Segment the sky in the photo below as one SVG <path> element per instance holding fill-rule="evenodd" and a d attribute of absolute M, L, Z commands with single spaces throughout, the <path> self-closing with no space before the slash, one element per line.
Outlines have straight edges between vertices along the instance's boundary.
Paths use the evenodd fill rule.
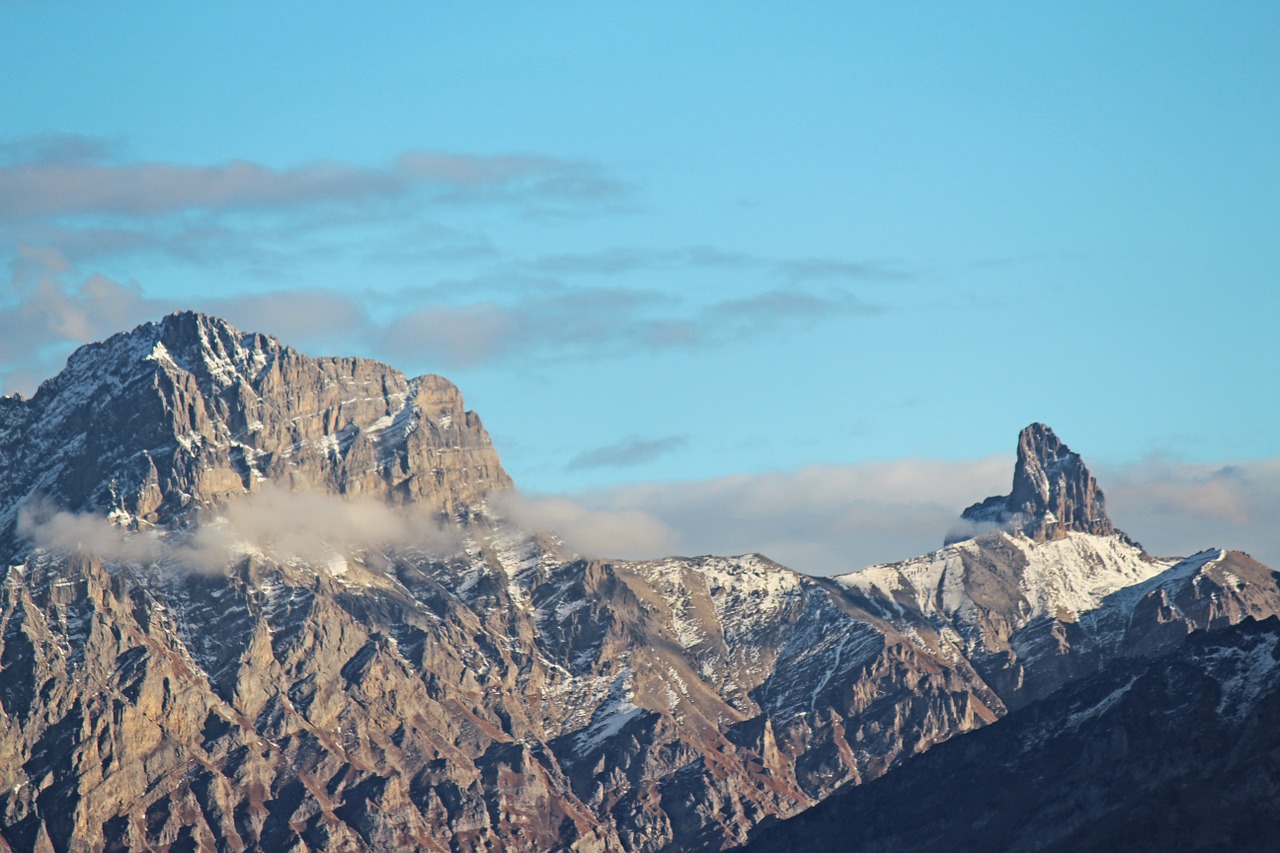
<path fill-rule="evenodd" d="M 1273 2 L 641 4 L 218 3 L 197 7 L 0 0 L 0 390 L 27 393 L 57 371 L 72 348 L 182 307 L 208 311 L 314 354 L 356 354 L 451 378 L 484 421 L 514 481 L 555 523 L 592 533 L 590 548 L 614 555 L 761 551 L 801 570 L 829 573 L 934 548 L 964 505 L 1009 488 L 1017 430 L 1034 420 L 1048 423 L 1096 469 L 1118 524 L 1159 554 L 1236 546 L 1280 566 L 1280 456 L 1274 439 L 1280 387 L 1280 9 Z"/>

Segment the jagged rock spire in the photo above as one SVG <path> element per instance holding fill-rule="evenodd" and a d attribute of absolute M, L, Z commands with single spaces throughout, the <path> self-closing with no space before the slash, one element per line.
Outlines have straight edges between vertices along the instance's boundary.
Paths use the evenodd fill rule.
<path fill-rule="evenodd" d="M 997 527 L 1022 533 L 1037 541 L 1058 539 L 1073 531 L 1101 535 L 1118 533 L 1106 512 L 1104 494 L 1079 455 L 1062 442 L 1046 424 L 1034 423 L 1020 431 L 1012 488 L 1009 495 L 991 497 L 964 510 L 959 527 L 947 536 L 947 544 L 966 538 L 983 529 Z"/>

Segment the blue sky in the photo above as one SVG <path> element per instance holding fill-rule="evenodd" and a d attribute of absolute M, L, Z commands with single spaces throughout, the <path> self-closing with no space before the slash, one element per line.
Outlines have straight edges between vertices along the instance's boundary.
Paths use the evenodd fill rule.
<path fill-rule="evenodd" d="M 357 353 L 453 379 L 486 422 L 514 479 L 528 492 L 572 495 L 596 509 L 658 511 L 653 489 L 697 490 L 709 484 L 818 472 L 862 472 L 847 500 L 868 504 L 876 467 L 932 459 L 938 518 L 1005 486 L 1016 430 L 1039 419 L 1121 482 L 1182 482 L 1180 512 L 1221 521 L 1246 540 L 1215 543 L 1265 551 L 1276 416 L 1280 282 L 1280 13 L 1274 3 L 880 4 L 472 4 L 219 4 L 200 7 L 0 1 L 0 251 L 9 265 L 0 324 L 2 388 L 27 392 L 78 344 L 182 306 L 209 310 L 315 353 Z M 1213 478 L 1245 477 L 1229 510 L 1192 500 Z M 749 517 L 721 518 L 725 548 L 756 549 Z M 916 541 L 908 536 L 847 559 L 887 559 Z M 932 516 L 911 521 L 921 542 L 940 538 Z M 663 544 L 699 548 L 698 531 L 682 530 Z M 948 492 L 954 464 L 971 466 Z"/>

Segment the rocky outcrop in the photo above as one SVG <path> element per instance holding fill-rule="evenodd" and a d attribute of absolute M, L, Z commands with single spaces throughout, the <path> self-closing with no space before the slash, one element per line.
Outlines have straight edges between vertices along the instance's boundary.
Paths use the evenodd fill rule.
<path fill-rule="evenodd" d="M 946 545 L 994 528 L 1020 532 L 1037 542 L 1060 538 L 1071 532 L 1108 536 L 1117 532 L 1106 512 L 1104 494 L 1078 454 L 1072 451 L 1045 424 L 1033 423 L 1020 431 L 1012 487 L 1010 495 L 990 497 L 963 510 L 960 527 L 947 536 Z"/>

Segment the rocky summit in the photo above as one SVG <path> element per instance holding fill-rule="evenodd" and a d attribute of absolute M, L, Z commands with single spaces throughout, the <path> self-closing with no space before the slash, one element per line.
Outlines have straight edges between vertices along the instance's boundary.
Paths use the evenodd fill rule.
<path fill-rule="evenodd" d="M 180 312 L 75 351 L 61 374 L 43 384 L 29 401 L 15 396 L 0 398 L 0 459 L 4 479 L 0 494 L 0 535 L 11 534 L 19 506 L 37 496 L 68 510 L 106 513 L 126 527 L 172 525 L 270 482 L 350 496 L 371 495 L 392 503 L 421 502 L 449 516 L 465 516 L 488 492 L 511 485 L 477 416 L 464 410 L 461 395 L 451 383 L 435 375 L 410 379 L 383 364 L 360 358 L 309 358 L 266 335 L 242 333 L 223 321 L 192 312 Z"/>
<path fill-rule="evenodd" d="M 1194 634 L 1280 613 L 1275 575 L 1243 554 L 1214 548 L 1186 558 L 1154 558 L 1110 526 L 1097 485 L 1080 460 L 1040 424 L 1023 431 L 1012 493 L 980 515 L 983 528 L 928 555 L 831 578 L 808 577 L 757 555 L 629 561 L 577 557 L 546 532 L 523 529 L 503 515 L 501 493 L 512 487 L 482 426 L 450 383 L 355 358 L 313 358 L 205 315 L 183 312 L 82 349 L 29 399 L 0 399 L 0 755 L 0 840 L 12 850 L 717 850 L 750 841 L 760 825 L 798 815 L 843 789 L 900 773 L 937 745 L 994 723 L 1112 666 L 1169 655 Z"/>
<path fill-rule="evenodd" d="M 1045 424 L 1033 423 L 1022 430 L 1019 437 L 1011 494 L 1004 496 L 992 496 L 963 510 L 960 528 L 947 536 L 947 544 L 964 539 L 983 529 L 1000 528 L 1018 531 L 1037 542 L 1061 538 L 1072 532 L 1107 536 L 1117 532 L 1106 512 L 1104 494 L 1078 454 L 1073 452 Z"/>

